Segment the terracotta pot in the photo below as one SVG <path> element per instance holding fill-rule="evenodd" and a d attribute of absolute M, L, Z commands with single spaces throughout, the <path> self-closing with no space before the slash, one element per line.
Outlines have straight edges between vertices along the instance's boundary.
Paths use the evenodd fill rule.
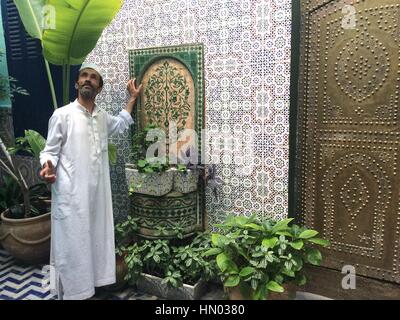
<path fill-rule="evenodd" d="M 119 291 L 123 289 L 126 285 L 128 281 L 124 279 L 128 271 L 128 268 L 123 257 L 119 255 L 116 255 L 116 283 L 111 285 L 106 286 L 105 285 L 104 290 L 109 291 Z"/>
<path fill-rule="evenodd" d="M 296 285 L 295 285 L 291 283 L 285 283 L 287 284 L 283 284 L 284 289 L 284 293 L 269 292 L 267 299 L 268 300 L 294 300 L 294 299 L 296 295 Z M 237 287 L 224 287 L 224 291 L 228 294 L 229 298 L 229 300 L 246 300 L 243 296 L 238 285 Z"/>
<path fill-rule="evenodd" d="M 51 216 L 50 212 L 33 218 L 17 219 L 9 218 L 9 210 L 5 210 L 1 215 L 0 236 L 0 242 L 5 250 L 18 260 L 31 264 L 48 263 L 50 255 L 51 220 Z"/>

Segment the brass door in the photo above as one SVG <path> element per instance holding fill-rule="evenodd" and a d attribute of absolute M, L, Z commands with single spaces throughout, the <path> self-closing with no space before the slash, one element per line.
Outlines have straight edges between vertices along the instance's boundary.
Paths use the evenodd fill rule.
<path fill-rule="evenodd" d="M 340 270 L 346 265 L 354 266 L 358 275 L 400 283 L 400 203 L 399 199 L 400 191 L 399 152 L 400 134 L 399 109 L 400 74 L 400 0 L 301 0 L 301 41 L 299 105 L 297 152 L 297 182 L 298 197 L 297 208 L 300 212 L 304 224 L 321 232 L 321 236 L 331 241 L 330 249 L 323 250 L 324 266 Z"/>

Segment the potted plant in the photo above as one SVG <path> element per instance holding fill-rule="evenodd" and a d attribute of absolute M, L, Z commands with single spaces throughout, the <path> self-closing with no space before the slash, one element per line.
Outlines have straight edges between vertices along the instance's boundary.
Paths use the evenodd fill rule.
<path fill-rule="evenodd" d="M 135 235 L 138 228 L 137 219 L 132 217 L 128 216 L 127 220 L 119 223 L 115 225 L 115 237 L 116 259 L 116 284 L 106 286 L 103 288 L 107 291 L 120 291 L 127 285 L 127 281 L 126 277 L 128 272 L 128 268 L 125 262 L 125 258 L 127 254 L 127 248 L 132 242 L 136 241 Z"/>
<path fill-rule="evenodd" d="M 3 178 L 3 187 L 1 192 L 3 195 L 0 232 L 0 240 L 3 247 L 6 250 L 17 259 L 27 263 L 38 263 L 47 261 L 50 253 L 50 193 L 46 185 L 42 184 L 30 187 L 27 184 L 21 172 L 15 164 L 12 155 L 16 151 L 21 149 L 33 153 L 38 159 L 40 151 L 44 146 L 44 138 L 40 136 L 37 132 L 31 130 L 25 132 L 25 137 L 17 139 L 17 146 L 8 150 L 0 137 L 0 147 L 4 160 L 0 159 L 0 167 L 7 178 Z"/>
<path fill-rule="evenodd" d="M 254 214 L 250 217 L 242 216 L 229 216 L 225 223 L 214 225 L 222 231 L 211 234 L 211 249 L 204 252 L 204 256 L 214 257 L 219 269 L 219 273 L 225 288 L 231 299 L 283 299 L 288 297 L 283 295 L 275 295 L 290 291 L 292 285 L 305 285 L 306 277 L 303 271 L 303 266 L 307 263 L 319 265 L 322 259 L 321 253 L 315 246 L 326 246 L 330 243 L 323 239 L 317 238 L 318 231 L 307 229 L 294 224 L 288 225 L 294 219 L 286 219 L 279 221 L 271 219 L 258 219 Z"/>
<path fill-rule="evenodd" d="M 209 234 L 205 233 L 199 233 L 192 241 L 184 240 L 153 240 L 137 239 L 137 241 L 124 248 L 125 256 L 125 261 L 128 271 L 126 278 L 131 283 L 135 284 L 139 290 L 166 299 L 198 299 L 204 294 L 207 287 L 207 281 L 216 276 L 216 265 L 214 261 L 207 261 L 203 256 L 203 252 L 205 248 L 210 248 Z"/>
<path fill-rule="evenodd" d="M 166 164 L 155 159 L 142 159 L 138 161 L 137 165 L 126 164 L 126 177 L 130 193 L 138 193 L 153 196 L 157 196 L 159 197 L 168 194 L 173 188 L 173 182 L 174 174 L 173 170 L 169 169 Z"/>
<path fill-rule="evenodd" d="M 173 190 L 173 184 L 174 172 L 169 168 L 167 158 L 163 157 L 162 159 L 154 157 L 147 159 L 146 154 L 148 147 L 153 143 L 146 140 L 147 134 L 152 130 L 157 128 L 154 124 L 149 124 L 141 131 L 135 134 L 132 141 L 133 156 L 135 160 L 135 164 L 126 164 L 125 170 L 126 174 L 126 180 L 130 190 L 130 193 L 137 193 L 159 197 L 167 194 Z"/>

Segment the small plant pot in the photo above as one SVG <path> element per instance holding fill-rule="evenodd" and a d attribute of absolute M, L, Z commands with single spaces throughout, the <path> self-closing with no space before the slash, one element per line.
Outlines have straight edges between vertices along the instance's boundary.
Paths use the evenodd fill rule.
<path fill-rule="evenodd" d="M 148 274 L 143 273 L 141 277 L 137 280 L 136 284 L 138 289 L 143 292 L 149 294 L 154 295 L 160 298 L 168 299 L 173 300 L 198 300 L 206 293 L 207 287 L 207 282 L 201 279 L 194 285 L 185 284 L 181 287 L 177 288 L 172 287 L 162 283 L 162 279 L 158 277 Z"/>
<path fill-rule="evenodd" d="M 135 168 L 131 165 L 126 165 L 125 171 L 126 175 L 126 179 L 128 186 L 133 185 L 134 193 L 136 193 L 159 197 L 165 195 L 171 191 L 172 191 L 173 187 L 174 171 L 170 169 L 164 172 L 158 173 L 141 173 Z"/>
<path fill-rule="evenodd" d="M 174 180 L 174 191 L 176 191 L 184 194 L 186 193 L 190 193 L 196 191 L 198 186 L 199 172 L 195 170 L 188 169 L 187 172 L 182 172 L 177 170 L 175 171 Z"/>

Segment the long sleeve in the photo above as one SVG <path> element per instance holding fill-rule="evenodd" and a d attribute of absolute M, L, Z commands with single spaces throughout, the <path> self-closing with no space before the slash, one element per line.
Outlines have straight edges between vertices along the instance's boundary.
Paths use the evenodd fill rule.
<path fill-rule="evenodd" d="M 108 136 L 110 136 L 116 133 L 121 133 L 127 129 L 128 129 L 131 124 L 133 124 L 133 120 L 130 114 L 124 109 L 117 115 L 119 116 L 112 116 L 108 114 L 107 115 L 107 122 Z"/>
<path fill-rule="evenodd" d="M 47 160 L 50 160 L 52 163 L 55 168 L 56 167 L 59 159 L 59 154 L 60 154 L 63 137 L 62 123 L 60 115 L 56 111 L 51 117 L 49 121 L 48 134 L 45 148 L 41 151 L 40 156 L 40 162 L 42 167 Z"/>

